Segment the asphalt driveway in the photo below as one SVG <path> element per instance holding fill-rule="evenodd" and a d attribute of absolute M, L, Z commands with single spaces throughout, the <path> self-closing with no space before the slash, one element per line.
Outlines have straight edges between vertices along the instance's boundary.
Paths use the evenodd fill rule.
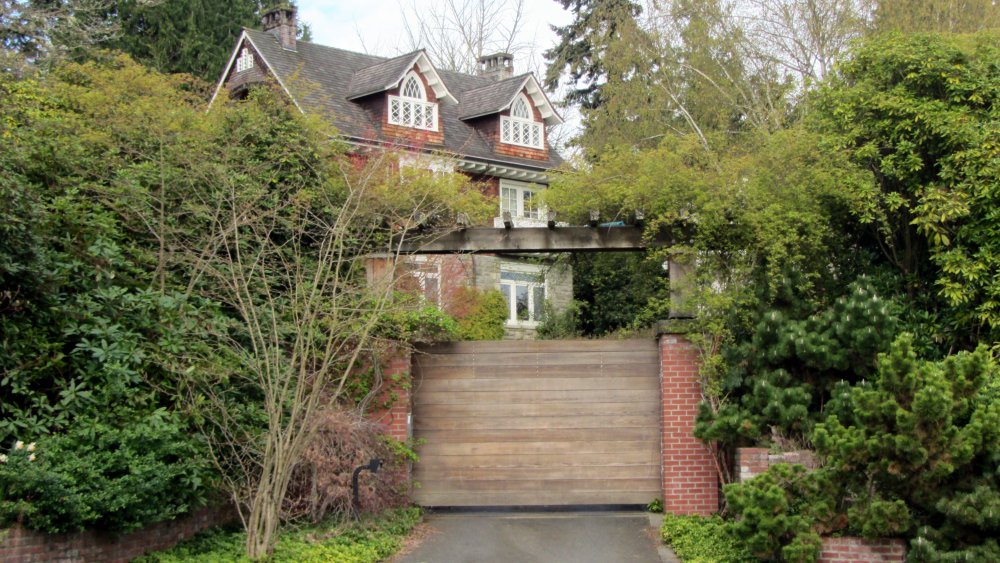
<path fill-rule="evenodd" d="M 427 536 L 414 550 L 398 559 L 398 563 L 483 563 L 492 562 L 515 563 L 589 563 L 629 562 L 642 563 L 661 563 L 648 515 L 643 512 L 596 512 L 540 513 L 511 512 L 499 513 L 461 513 L 428 513 L 425 518 Z"/>

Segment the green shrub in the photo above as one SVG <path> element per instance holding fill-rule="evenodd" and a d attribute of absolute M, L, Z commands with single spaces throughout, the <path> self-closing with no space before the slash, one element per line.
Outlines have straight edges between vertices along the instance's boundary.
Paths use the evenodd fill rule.
<path fill-rule="evenodd" d="M 582 310 L 581 302 L 573 300 L 563 311 L 557 311 L 550 301 L 545 301 L 542 321 L 537 328 L 537 335 L 539 339 L 545 339 L 549 340 L 574 338 L 579 336 L 578 320 Z"/>
<path fill-rule="evenodd" d="M 760 558 L 799 562 L 812 562 L 818 559 L 820 547 L 820 533 L 830 532 L 837 517 L 837 489 L 829 473 L 822 470 L 812 472 L 799 464 L 780 464 L 771 467 L 768 471 L 746 482 L 726 485 L 724 490 L 729 507 L 739 517 L 732 527 L 744 539 L 753 554 Z"/>
<path fill-rule="evenodd" d="M 660 532 L 662 540 L 670 546 L 680 559 L 686 563 L 748 563 L 756 561 L 743 541 L 735 534 L 731 524 L 723 520 L 718 516 L 706 517 L 665 514 Z"/>
<path fill-rule="evenodd" d="M 388 511 L 377 517 L 368 518 L 346 526 L 342 521 L 329 520 L 317 526 L 304 527 L 281 535 L 270 561 L 277 562 L 311 562 L 370 563 L 384 560 L 400 549 L 403 539 L 421 519 L 421 512 L 419 508 L 412 507 Z M 136 561 L 142 563 L 211 562 L 250 561 L 245 557 L 244 546 L 245 536 L 242 531 L 221 528 L 208 531 L 165 552 L 149 554 Z"/>
<path fill-rule="evenodd" d="M 506 321 L 509 313 L 506 299 L 499 290 L 490 290 L 482 293 L 473 288 L 464 288 L 457 293 L 451 306 L 455 308 L 455 315 L 458 321 L 457 339 L 462 340 L 498 340 L 503 338 Z"/>
<path fill-rule="evenodd" d="M 79 421 L 65 433 L 44 438 L 34 444 L 11 448 L 4 463 L 0 463 L 0 525 L 20 522 L 28 528 L 54 533 L 94 527 L 106 530 L 130 531 L 151 523 L 172 518 L 206 502 L 210 490 L 208 466 L 199 445 L 176 417 L 161 409 L 132 421 L 124 417 L 120 428 L 99 422 Z"/>

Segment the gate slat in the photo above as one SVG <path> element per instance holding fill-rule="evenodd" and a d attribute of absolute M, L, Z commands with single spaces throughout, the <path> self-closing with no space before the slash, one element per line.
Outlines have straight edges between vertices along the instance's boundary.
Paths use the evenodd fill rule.
<path fill-rule="evenodd" d="M 451 343 L 422 348 L 414 358 L 414 434 L 425 443 L 417 448 L 421 460 L 414 465 L 414 479 L 421 484 L 414 492 L 414 501 L 427 506 L 571 505 L 578 504 L 645 504 L 660 495 L 660 411 L 658 354 L 655 342 L 643 341 L 519 341 Z"/>

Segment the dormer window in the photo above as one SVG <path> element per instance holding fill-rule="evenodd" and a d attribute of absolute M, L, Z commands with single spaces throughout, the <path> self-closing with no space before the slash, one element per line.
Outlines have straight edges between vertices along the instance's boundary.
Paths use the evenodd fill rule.
<path fill-rule="evenodd" d="M 531 148 L 542 149 L 544 136 L 541 123 L 535 121 L 531 107 L 526 97 L 520 93 L 511 106 L 510 116 L 501 116 L 501 142 Z"/>
<path fill-rule="evenodd" d="M 437 131 L 437 103 L 426 102 L 426 93 L 422 81 L 412 70 L 404 78 L 401 83 L 399 96 L 389 95 L 389 113 L 388 120 L 390 124 L 433 131 Z"/>
<path fill-rule="evenodd" d="M 236 61 L 236 68 L 237 72 L 241 72 L 252 69 L 254 66 L 254 59 L 248 48 L 243 48 L 239 57 Z"/>

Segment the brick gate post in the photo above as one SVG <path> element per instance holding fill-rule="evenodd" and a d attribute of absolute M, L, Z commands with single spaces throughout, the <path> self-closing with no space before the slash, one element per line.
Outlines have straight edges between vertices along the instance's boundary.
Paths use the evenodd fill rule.
<path fill-rule="evenodd" d="M 660 359 L 661 405 L 661 454 L 662 486 L 664 511 L 676 514 L 710 515 L 718 511 L 719 501 L 719 485 L 714 461 L 708 447 L 693 435 L 697 407 L 701 399 L 698 351 L 679 330 L 665 331 L 670 326 L 665 323 L 658 331 Z"/>

